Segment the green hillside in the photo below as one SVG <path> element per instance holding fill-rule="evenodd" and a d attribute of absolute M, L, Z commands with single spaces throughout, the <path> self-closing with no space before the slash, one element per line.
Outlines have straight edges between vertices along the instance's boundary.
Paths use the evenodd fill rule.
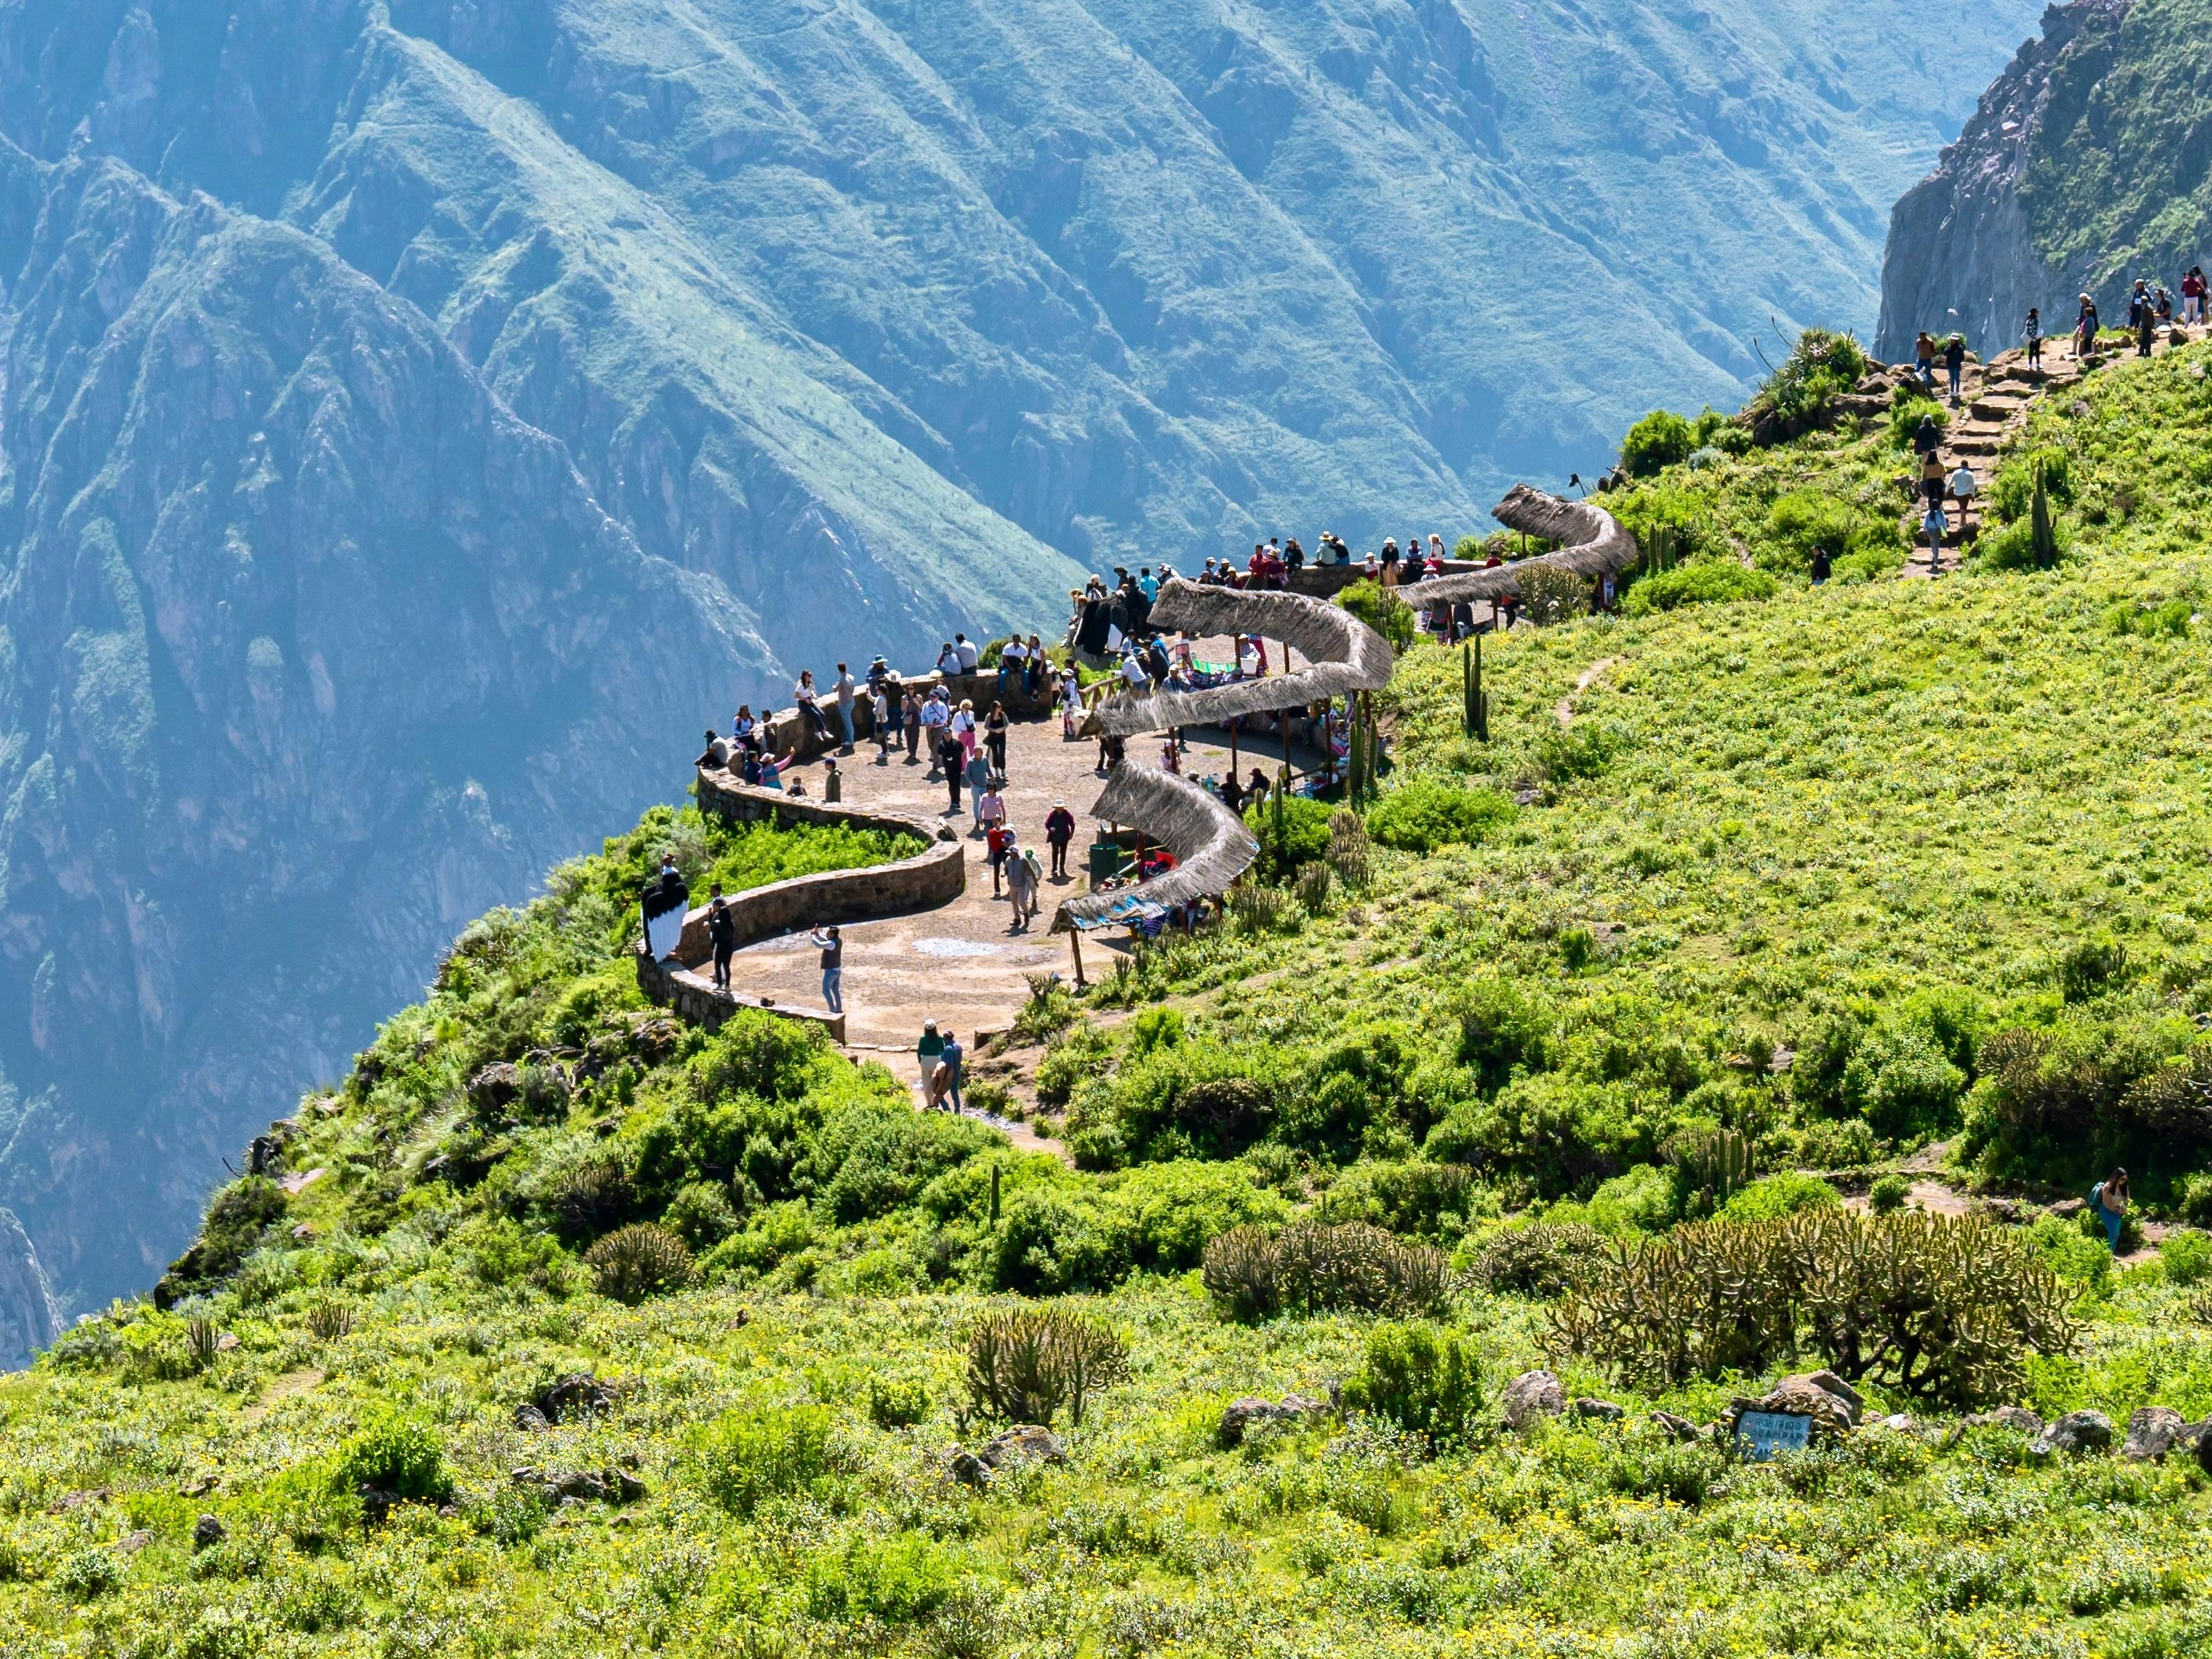
<path fill-rule="evenodd" d="M 1364 823 L 1260 820 L 1279 884 L 1238 898 L 1225 933 L 1144 956 L 1083 1002 L 1054 990 L 1023 1012 L 1024 1076 L 1081 1167 L 1016 1152 L 975 1123 L 913 1112 L 902 1081 L 760 1017 L 703 1036 L 637 1005 L 611 900 L 665 844 L 739 881 L 893 850 L 733 844 L 695 821 L 658 817 L 461 937 L 426 1001 L 392 1018 L 335 1095 L 305 1102 L 281 1156 L 300 1193 L 252 1176 L 224 1189 L 161 1299 L 112 1309 L 0 1391 L 0 1626 L 29 1650 L 167 1653 L 1500 1653 L 1510 1656 L 2184 1656 L 2212 1638 L 2212 1504 L 2197 1456 L 2069 1453 L 1983 1412 L 2212 1414 L 2212 1123 L 2202 1106 L 2212 847 L 2202 801 L 2208 348 L 2100 370 L 2030 428 L 2065 556 L 2048 572 L 2009 568 L 2021 537 L 1991 526 L 1970 570 L 1929 582 L 1893 570 L 1903 465 L 1884 427 L 1747 452 L 1729 434 L 1619 500 L 1637 524 L 1672 523 L 1689 562 L 1632 589 L 1625 616 L 1513 632 L 1486 652 L 1492 744 L 1462 734 L 1460 658 L 1417 646 L 1387 699 L 1396 763 Z M 1674 1432 L 1824 1362 L 1854 1371 L 1875 1425 L 1760 1465 Z M 2163 1248 L 2119 1270 L 2072 1219 L 2044 1210 L 2124 1159 Z M 1508 1384 L 1536 1364 L 1626 1413 L 1509 1422 Z M 1920 1203 L 2002 1200 L 1984 1222 L 1848 1220 L 1838 1194 L 1901 1200 L 1908 1162 Z M 1927 1367 L 1871 1355 L 1832 1318 L 1856 1295 L 1928 1339 Z M 1066 1460 L 970 1463 L 1013 1415 L 1052 1418 Z M 1224 1434 L 1229 1401 L 1297 1390 L 1317 1407 Z M 1894 1250 L 1895 1285 L 1838 1288 L 1850 1239 Z M 1725 1292 L 1686 1291 L 1663 1263 L 1729 1252 Z M 1007 1358 L 1032 1316 L 1056 1316 L 1026 1380 Z M 1818 590 L 1799 573 L 1814 541 L 1856 550 Z M 1081 1410 L 1048 1399 L 1075 1354 L 1090 1382 Z M 2018 457 L 1994 495 L 2024 513 Z"/>

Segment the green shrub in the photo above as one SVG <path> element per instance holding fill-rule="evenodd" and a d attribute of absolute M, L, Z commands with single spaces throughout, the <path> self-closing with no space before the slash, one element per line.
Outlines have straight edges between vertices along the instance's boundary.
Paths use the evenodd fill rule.
<path fill-rule="evenodd" d="M 1723 557 L 1695 561 L 1640 580 L 1632 587 L 1623 605 L 1623 615 L 1640 617 L 1691 605 L 1743 600 L 1763 601 L 1771 599 L 1778 589 L 1775 578 L 1765 572 L 1748 569 L 1733 559 Z"/>
<path fill-rule="evenodd" d="M 830 1413 L 820 1406 L 751 1407 L 730 1411 L 701 1426 L 690 1437 L 689 1454 L 696 1483 L 710 1499 L 739 1518 L 748 1517 L 768 1498 L 816 1486 L 830 1473 Z"/>
<path fill-rule="evenodd" d="M 1476 847 L 1515 817 L 1517 809 L 1511 798 L 1495 789 L 1462 787 L 1435 778 L 1416 778 L 1389 790 L 1368 814 L 1364 826 L 1374 840 L 1389 847 L 1424 855 L 1452 842 Z"/>
<path fill-rule="evenodd" d="M 971 1407 L 980 1414 L 1014 1423 L 1049 1426 L 1064 1406 L 1077 1425 L 1080 1425 L 1091 1395 L 1129 1376 L 1127 1346 L 1104 1320 L 1064 1307 L 1028 1307 L 988 1313 L 970 1328 L 967 1339 L 966 1382 Z"/>
<path fill-rule="evenodd" d="M 1345 1309 L 1408 1315 L 1440 1312 L 1451 1293 L 1449 1264 L 1440 1251 L 1407 1243 L 1364 1222 L 1334 1225 L 1304 1220 L 1273 1233 L 1253 1225 L 1233 1229 L 1214 1238 L 1206 1249 L 1201 1281 L 1226 1316 L 1254 1322 L 1286 1311 L 1313 1314 Z"/>
<path fill-rule="evenodd" d="M 1588 1223 L 1603 1234 L 1620 1236 L 1660 1231 L 1674 1223 L 1679 1213 L 1676 1182 L 1667 1169 L 1646 1163 L 1602 1183 L 1583 1206 Z"/>
<path fill-rule="evenodd" d="M 451 1495 L 452 1482 L 445 1466 L 442 1445 L 426 1426 L 396 1413 L 388 1412 L 374 1416 L 341 1444 L 331 1466 L 331 1483 L 339 1492 L 356 1492 L 367 1489 L 392 1493 L 404 1500 L 440 1504 Z"/>
<path fill-rule="evenodd" d="M 1114 1062 L 1113 1044 L 1103 1032 L 1085 1022 L 1072 1025 L 1051 1041 L 1036 1070 L 1036 1091 L 1040 1103 L 1055 1107 L 1066 1105 L 1080 1083 L 1109 1072 Z"/>
<path fill-rule="evenodd" d="M 52 1571 L 52 1581 L 58 1590 L 70 1600 L 81 1602 L 94 1601 L 121 1587 L 125 1575 L 125 1562 L 111 1548 L 92 1546 L 74 1550 L 63 1556 Z"/>
<path fill-rule="evenodd" d="M 1481 1406 L 1480 1371 L 1474 1346 L 1456 1333 L 1422 1321 L 1403 1323 L 1383 1322 L 1370 1333 L 1362 1368 L 1343 1383 L 1342 1398 L 1346 1409 L 1381 1417 L 1440 1444 L 1458 1441 Z"/>
<path fill-rule="evenodd" d="M 1668 466 L 1681 464 L 1699 446 L 1691 422 L 1680 415 L 1657 410 L 1647 415 L 1630 429 L 1622 444 L 1621 465 L 1633 477 L 1653 477 Z"/>
<path fill-rule="evenodd" d="M 1625 735 L 1617 728 L 1589 720 L 1581 720 L 1566 728 L 1554 728 L 1540 732 L 1534 745 L 1534 757 L 1544 775 L 1555 783 L 1599 776 L 1609 767 L 1626 743 Z"/>
<path fill-rule="evenodd" d="M 1887 1215 L 1898 1212 L 1905 1207 L 1911 1191 L 1911 1182 L 1904 1176 L 1893 1171 L 1883 1175 L 1874 1182 L 1869 1191 L 1869 1208 L 1875 1215 Z"/>
<path fill-rule="evenodd" d="M 2041 466 L 2047 499 L 2056 510 L 2074 505 L 2075 491 L 2071 460 L 2066 451 L 2053 446 L 2044 446 L 2008 459 L 1999 468 L 1988 493 L 1988 507 L 1994 515 L 2007 525 L 2026 521 L 2030 514 L 2037 468 Z"/>
<path fill-rule="evenodd" d="M 854 1535 L 842 1550 L 813 1556 L 805 1574 L 805 1602 L 808 1616 L 821 1621 L 872 1621 L 875 1626 L 894 1627 L 918 1623 L 935 1613 L 950 1600 L 959 1581 L 956 1561 L 944 1548 L 921 1534 L 904 1533 L 880 1540 Z"/>
<path fill-rule="evenodd" d="M 1841 1195 L 1826 1181 L 1795 1172 L 1780 1172 L 1755 1180 L 1729 1198 L 1718 1212 L 1720 1219 L 1738 1223 L 1771 1222 L 1806 1210 L 1841 1208 Z"/>
<path fill-rule="evenodd" d="M 874 1376 L 869 1380 L 868 1407 L 870 1419 L 878 1428 L 888 1430 L 915 1426 L 927 1418 L 932 1402 L 927 1385 L 921 1378 Z"/>
<path fill-rule="evenodd" d="M 1871 1032 L 1857 1044 L 1845 1069 L 1844 1085 L 1846 1098 L 1880 1137 L 1894 1139 L 1934 1135 L 1955 1127 L 1966 1079 L 1926 1031 L 1908 1026 Z"/>
<path fill-rule="evenodd" d="M 2081 1224 L 2045 1214 L 2028 1229 L 2027 1242 L 2044 1267 L 2068 1284 L 2091 1289 L 2102 1289 L 2109 1285 L 2112 1275 L 2112 1255 L 2100 1228 L 2093 1237 Z"/>
<path fill-rule="evenodd" d="M 1327 804 L 1293 795 L 1282 800 L 1279 818 L 1273 800 L 1246 810 L 1243 820 L 1261 843 L 1261 854 L 1257 867 L 1264 880 L 1276 882 L 1289 878 L 1305 865 L 1326 858 L 1331 846 L 1330 818 L 1334 809 Z"/>
<path fill-rule="evenodd" d="M 662 1217 L 662 1225 L 696 1252 L 707 1250 L 738 1229 L 742 1222 L 725 1186 L 716 1182 L 692 1182 L 680 1188 Z"/>
<path fill-rule="evenodd" d="M 1417 632 L 1417 616 L 1413 607 L 1399 596 L 1395 590 L 1385 589 L 1377 582 L 1363 580 L 1350 584 L 1337 595 L 1336 603 L 1390 642 L 1394 649 L 1402 653 L 1412 647 Z"/>
<path fill-rule="evenodd" d="M 1887 441 L 1890 447 L 1901 451 L 1913 447 L 1915 436 L 1923 419 L 1932 418 L 1939 433 L 1949 423 L 1949 412 L 1943 404 L 1923 397 L 1907 395 L 1901 387 L 1888 416 Z"/>
<path fill-rule="evenodd" d="M 2202 1171 L 2188 1175 L 2177 1183 L 2175 1190 L 2175 1208 L 2181 1219 L 2197 1228 L 2212 1228 L 2212 1172 Z"/>
<path fill-rule="evenodd" d="M 2176 1231 L 2169 1232 L 2160 1245 L 2159 1258 L 2167 1281 L 2179 1286 L 2193 1285 L 2212 1277 L 2212 1237 L 2202 1231 Z"/>

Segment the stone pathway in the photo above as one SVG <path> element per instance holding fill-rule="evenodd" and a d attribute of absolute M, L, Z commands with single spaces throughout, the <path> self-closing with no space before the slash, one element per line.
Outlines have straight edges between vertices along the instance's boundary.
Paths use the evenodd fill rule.
<path fill-rule="evenodd" d="M 1079 821 L 1066 878 L 1045 884 L 1039 914 L 1025 933 L 1013 930 L 1008 901 L 994 896 L 982 837 L 972 835 L 972 804 L 963 795 L 962 813 L 947 817 L 948 792 L 923 761 L 908 763 L 901 748 L 882 763 L 871 739 L 839 761 L 845 804 L 951 823 L 968 848 L 966 890 L 955 902 L 933 910 L 844 926 L 843 988 L 848 1054 L 882 1060 L 920 1091 L 914 1048 L 926 1018 L 957 1032 L 973 1054 L 975 1032 L 1006 1029 L 1029 996 L 1032 976 L 1073 976 L 1070 942 L 1046 933 L 1057 904 L 1087 890 L 1082 861 L 1096 826 L 1088 811 L 1105 783 L 1094 739 L 1065 740 L 1056 717 L 1009 728 L 1006 801 L 1011 825 L 1048 864 L 1042 825 L 1056 801 L 1065 801 Z M 807 1008 L 823 1008 L 817 954 L 803 931 L 755 945 L 735 957 L 732 982 L 739 991 Z M 1230 761 L 1225 742 L 1194 730 L 1183 767 L 1187 776 L 1220 775 Z M 1083 941 L 1085 972 L 1093 979 L 1110 970 L 1118 946 L 1094 934 Z M 1240 748 L 1240 768 L 1246 776 L 1255 763 L 1273 775 L 1281 751 L 1265 739 Z M 826 768 L 819 761 L 792 769 L 813 799 L 821 799 Z M 1159 756 L 1146 740 L 1132 740 L 1127 755 L 1132 763 L 1157 764 Z M 1226 655 L 1226 641 L 1203 642 L 1200 656 Z"/>

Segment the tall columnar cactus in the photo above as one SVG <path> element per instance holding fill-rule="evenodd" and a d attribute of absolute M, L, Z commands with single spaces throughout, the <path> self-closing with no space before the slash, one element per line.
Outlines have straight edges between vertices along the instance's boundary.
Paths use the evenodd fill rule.
<path fill-rule="evenodd" d="M 1478 633 L 1463 648 L 1463 673 L 1465 703 L 1465 725 L 1468 734 L 1485 744 L 1489 743 L 1488 707 L 1486 693 L 1483 688 L 1481 635 Z"/>
<path fill-rule="evenodd" d="M 2031 512 L 2031 543 L 2033 562 L 2036 568 L 2045 569 L 2054 567 L 2057 562 L 2058 551 L 2055 529 L 2047 494 L 2043 465 L 2039 461 L 2036 467 Z"/>
<path fill-rule="evenodd" d="M 1349 751 L 1347 765 L 1347 793 L 1355 800 L 1363 797 L 1366 792 L 1365 773 L 1367 763 L 1365 726 L 1356 698 L 1351 701 L 1349 710 Z"/>

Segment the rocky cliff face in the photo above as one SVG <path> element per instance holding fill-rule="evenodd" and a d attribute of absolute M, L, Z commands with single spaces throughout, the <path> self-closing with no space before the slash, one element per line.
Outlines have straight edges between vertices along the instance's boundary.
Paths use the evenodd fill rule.
<path fill-rule="evenodd" d="M 1877 353 L 1901 357 L 1920 328 L 1962 330 L 1976 347 L 1997 348 L 2016 342 L 2027 308 L 2039 307 L 2046 332 L 2070 329 L 2077 293 L 2091 293 L 2107 320 L 2124 313 L 2124 295 L 2138 276 L 2176 288 L 2186 267 L 2212 258 L 2212 6 L 2206 0 L 2078 0 L 2045 12 L 2041 38 L 2028 42 L 1989 91 L 1934 173 L 1900 199 L 1894 210 L 1885 260 Z"/>
<path fill-rule="evenodd" d="M 684 735 L 842 654 L 925 659 L 952 628 L 1050 627 L 1053 595 L 1085 567 L 1234 550 L 1269 532 L 1470 528 L 1510 478 L 1590 466 L 1650 404 L 1734 401 L 1757 368 L 1758 331 L 1869 314 L 1878 215 L 1997 61 L 1971 28 L 1993 0 L 1786 0 L 1736 16 L 1662 15 L 1632 0 L 1325 0 L 1264 9 L 1213 0 L 0 0 L 0 1184 L 67 1303 L 142 1287 L 183 1240 L 220 1158 L 360 1045 L 377 1012 L 409 999 L 448 932 L 671 786 Z"/>

